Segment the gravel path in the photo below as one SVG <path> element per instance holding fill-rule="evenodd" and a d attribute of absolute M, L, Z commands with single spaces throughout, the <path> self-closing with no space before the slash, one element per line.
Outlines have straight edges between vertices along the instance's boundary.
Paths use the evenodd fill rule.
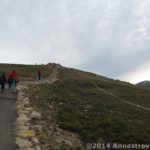
<path fill-rule="evenodd" d="M 15 127 L 16 111 L 16 105 L 17 95 L 15 94 L 13 94 L 9 91 L 5 92 L 7 93 L 0 93 L 0 150 L 16 150 L 15 139 Z"/>

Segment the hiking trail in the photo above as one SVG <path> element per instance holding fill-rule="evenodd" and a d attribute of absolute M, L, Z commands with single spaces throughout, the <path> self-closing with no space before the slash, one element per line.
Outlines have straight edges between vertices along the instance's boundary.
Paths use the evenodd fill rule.
<path fill-rule="evenodd" d="M 16 150 L 15 137 L 15 128 L 16 112 L 16 106 L 17 94 L 12 94 L 10 90 L 3 93 L 0 93 L 0 150 Z"/>
<path fill-rule="evenodd" d="M 150 111 L 150 108 L 145 107 L 131 102 L 124 99 L 118 96 L 117 96 L 114 94 L 99 87 L 97 84 L 93 83 L 94 85 L 98 90 L 103 92 L 106 93 L 106 94 L 118 99 L 122 101 L 127 104 L 131 105 L 135 107 L 137 107 L 141 109 L 143 109 L 149 111 Z"/>

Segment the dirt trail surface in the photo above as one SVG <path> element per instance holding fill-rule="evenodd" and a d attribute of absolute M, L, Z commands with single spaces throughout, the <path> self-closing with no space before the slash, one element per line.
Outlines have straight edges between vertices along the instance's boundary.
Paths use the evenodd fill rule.
<path fill-rule="evenodd" d="M 9 91 L 6 92 L 8 93 L 0 93 L 0 150 L 16 150 L 15 139 L 15 127 L 16 111 L 16 106 L 17 94 L 13 94 Z"/>
<path fill-rule="evenodd" d="M 47 83 L 50 84 L 56 81 L 57 79 L 58 81 L 57 75 L 58 73 L 57 68 L 54 68 L 50 74 L 51 75 L 47 78 L 42 79 L 40 80 L 26 81 L 19 83 L 21 85 L 33 85 L 34 84 L 35 85 Z"/>
<path fill-rule="evenodd" d="M 124 99 L 117 96 L 112 93 L 100 88 L 97 84 L 94 83 L 95 87 L 100 91 L 102 91 L 107 94 L 122 101 L 125 103 L 126 103 L 135 107 L 139 107 L 137 108 L 143 109 L 147 111 L 150 111 L 150 108 L 149 108 L 136 104 L 133 103 Z"/>

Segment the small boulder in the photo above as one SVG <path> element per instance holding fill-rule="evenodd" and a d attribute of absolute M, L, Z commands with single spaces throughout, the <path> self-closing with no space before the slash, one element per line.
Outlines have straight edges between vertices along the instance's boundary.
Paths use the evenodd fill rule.
<path fill-rule="evenodd" d="M 27 140 L 17 137 L 16 139 L 16 143 L 19 148 L 30 148 L 32 145 L 32 143 Z"/>
<path fill-rule="evenodd" d="M 38 145 L 40 143 L 39 140 L 39 138 L 38 140 L 35 136 L 33 139 L 32 137 L 32 143 L 33 141 L 34 145 Z"/>
<path fill-rule="evenodd" d="M 27 117 L 21 117 L 17 118 L 17 122 L 16 120 L 17 124 L 21 124 L 19 125 L 23 124 L 27 124 L 29 120 Z"/>
<path fill-rule="evenodd" d="M 30 119 L 32 120 L 36 120 L 40 119 L 41 115 L 41 113 L 34 111 L 30 114 Z"/>
<path fill-rule="evenodd" d="M 40 146 L 36 146 L 35 150 L 41 150 Z"/>
<path fill-rule="evenodd" d="M 37 131 L 41 131 L 42 127 L 41 125 L 34 125 L 30 126 L 30 129 L 33 130 Z"/>
<path fill-rule="evenodd" d="M 18 137 L 27 139 L 28 138 L 32 138 L 36 136 L 35 131 L 31 130 L 20 130 L 22 131 L 18 131 L 17 135 Z"/>
<path fill-rule="evenodd" d="M 23 103 L 25 107 L 29 107 L 30 103 L 29 102 L 29 98 L 27 96 L 25 99 L 24 97 Z"/>

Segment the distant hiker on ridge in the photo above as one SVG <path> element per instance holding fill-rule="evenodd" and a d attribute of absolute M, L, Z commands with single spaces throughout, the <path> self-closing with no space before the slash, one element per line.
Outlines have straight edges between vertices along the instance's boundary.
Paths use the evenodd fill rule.
<path fill-rule="evenodd" d="M 16 93 L 16 84 L 18 81 L 18 76 L 16 70 L 12 70 L 11 74 L 12 80 L 12 92 L 15 93 Z"/>
<path fill-rule="evenodd" d="M 41 70 L 38 70 L 38 79 L 41 80 Z"/>
<path fill-rule="evenodd" d="M 5 85 L 7 82 L 5 73 L 3 73 L 1 77 L 1 92 L 2 94 L 5 90 Z"/>

